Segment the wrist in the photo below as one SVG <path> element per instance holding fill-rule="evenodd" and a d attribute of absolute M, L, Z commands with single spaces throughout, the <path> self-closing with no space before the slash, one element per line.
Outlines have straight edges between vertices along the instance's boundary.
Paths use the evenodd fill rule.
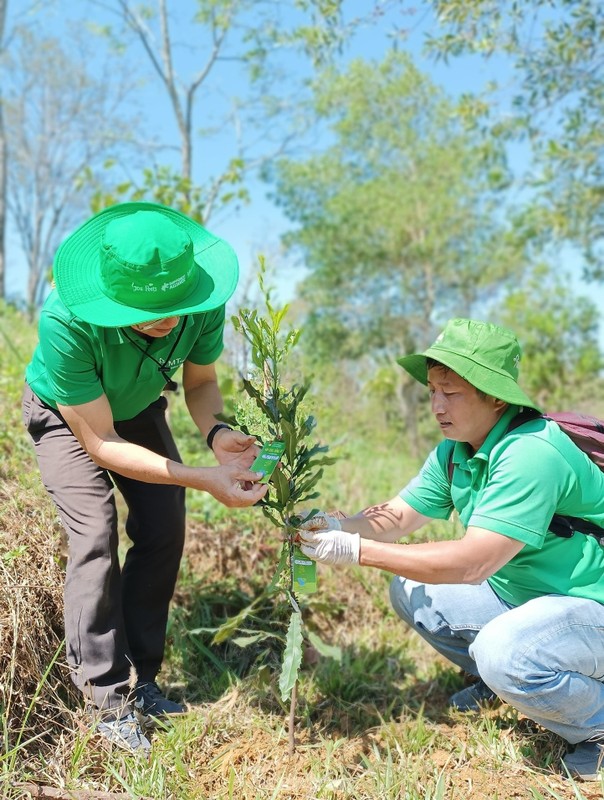
<path fill-rule="evenodd" d="M 371 545 L 370 539 L 369 542 L 359 535 L 359 541 L 358 562 L 359 566 L 365 566 L 369 564 L 367 564 L 368 552 L 370 548 L 367 547 L 367 544 Z"/>
<path fill-rule="evenodd" d="M 209 449 L 213 451 L 213 446 L 214 440 L 219 431 L 224 430 L 233 430 L 231 426 L 225 423 L 218 423 L 212 427 L 208 434 L 206 438 L 206 443 Z"/>

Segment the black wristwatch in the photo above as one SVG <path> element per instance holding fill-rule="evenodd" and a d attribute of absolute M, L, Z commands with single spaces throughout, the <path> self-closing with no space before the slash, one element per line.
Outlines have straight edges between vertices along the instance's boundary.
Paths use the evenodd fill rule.
<path fill-rule="evenodd" d="M 224 429 L 233 430 L 232 427 L 225 423 L 219 423 L 214 425 L 208 434 L 206 441 L 207 445 L 210 450 L 213 450 L 213 441 L 216 435 L 219 430 Z"/>

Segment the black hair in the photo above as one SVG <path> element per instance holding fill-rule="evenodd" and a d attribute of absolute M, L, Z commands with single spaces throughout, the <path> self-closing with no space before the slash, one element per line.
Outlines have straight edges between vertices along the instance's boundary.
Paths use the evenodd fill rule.
<path fill-rule="evenodd" d="M 431 368 L 436 367 L 440 368 L 446 372 L 453 371 L 450 367 L 430 357 L 426 357 L 426 366 L 428 371 Z M 474 387 L 479 396 L 483 399 L 485 399 L 492 396 L 481 390 L 476 387 Z"/>

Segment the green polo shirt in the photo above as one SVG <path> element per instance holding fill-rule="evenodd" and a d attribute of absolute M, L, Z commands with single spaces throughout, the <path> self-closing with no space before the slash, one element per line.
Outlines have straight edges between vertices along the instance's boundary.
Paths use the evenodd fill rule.
<path fill-rule="evenodd" d="M 518 605 L 538 596 L 554 594 L 588 598 L 604 603 L 604 550 L 594 537 L 576 533 L 569 539 L 558 537 L 547 530 L 554 513 L 587 519 L 604 527 L 604 474 L 570 439 L 554 422 L 538 419 L 525 423 L 521 428 L 507 433 L 508 424 L 518 411 L 518 407 L 510 407 L 490 432 L 480 450 L 473 454 L 466 443 L 443 441 L 431 453 L 417 476 L 401 491 L 400 496 L 420 514 L 446 520 L 455 509 L 464 527 L 473 526 L 496 532 L 525 543 L 525 547 L 488 580 L 497 595 L 512 604 Z M 452 452 L 453 476 L 449 482 L 449 464 Z"/>
<path fill-rule="evenodd" d="M 39 326 L 39 343 L 26 370 L 26 379 L 34 393 L 50 406 L 57 409 L 57 403 L 64 405 L 77 405 L 98 399 L 103 393 L 108 397 L 115 421 L 131 419 L 159 397 L 167 381 L 158 368 L 169 358 L 167 374 L 171 377 L 186 360 L 201 365 L 212 364 L 223 350 L 224 306 L 210 312 L 187 316 L 177 347 L 172 350 L 183 325 L 183 318 L 167 336 L 148 341 L 129 328 L 107 328 L 89 324 L 74 316 L 63 304 L 55 289 L 49 296 L 42 309 Z"/>

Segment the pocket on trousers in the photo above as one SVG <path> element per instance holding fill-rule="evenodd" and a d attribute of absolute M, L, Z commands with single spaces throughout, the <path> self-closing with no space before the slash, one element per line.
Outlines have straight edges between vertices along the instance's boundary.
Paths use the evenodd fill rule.
<path fill-rule="evenodd" d="M 23 395 L 22 406 L 22 414 L 24 423 L 28 432 L 32 437 L 47 429 L 60 427 L 64 427 L 65 423 L 59 412 L 46 404 L 32 391 L 28 384 L 26 384 Z"/>
<path fill-rule="evenodd" d="M 26 429 L 29 429 L 32 410 L 32 398 L 33 394 L 28 384 L 25 382 L 22 398 L 22 417 L 23 423 Z"/>

